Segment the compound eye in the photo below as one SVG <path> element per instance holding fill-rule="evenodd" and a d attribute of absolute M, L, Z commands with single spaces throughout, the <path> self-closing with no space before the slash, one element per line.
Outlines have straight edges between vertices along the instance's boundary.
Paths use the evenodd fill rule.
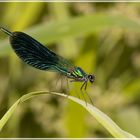
<path fill-rule="evenodd" d="M 93 79 L 93 76 L 91 75 L 89 75 L 89 79 Z"/>
<path fill-rule="evenodd" d="M 93 83 L 95 79 L 95 76 L 93 75 L 88 75 L 88 78 L 91 83 Z"/>

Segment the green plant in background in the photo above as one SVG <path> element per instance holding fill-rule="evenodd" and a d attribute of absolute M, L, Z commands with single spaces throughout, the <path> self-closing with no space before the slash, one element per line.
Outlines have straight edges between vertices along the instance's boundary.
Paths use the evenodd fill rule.
<path fill-rule="evenodd" d="M 99 108 L 108 115 L 122 128 L 138 137 L 139 137 L 140 123 L 139 96 L 140 98 L 139 75 L 140 64 L 139 47 L 139 4 L 129 3 L 111 3 L 107 4 L 101 3 L 0 3 L 1 15 L 1 25 L 8 26 L 11 31 L 19 30 L 23 30 L 44 44 L 46 44 L 64 57 L 71 59 L 75 65 L 82 67 L 87 72 L 94 72 L 97 78 L 94 88 L 88 85 L 88 90 L 94 101 L 95 106 Z M 1 137 L 111 137 L 103 128 L 78 106 L 69 101 L 68 104 L 60 98 L 53 96 L 47 96 L 46 98 L 39 97 L 25 103 L 16 111 L 11 119 L 1 133 Z M 28 67 L 23 66 L 17 58 L 12 52 L 7 40 L 1 34 L 0 41 L 0 63 L 1 67 L 0 72 L 0 92 L 0 113 L 2 117 L 10 106 L 23 94 L 30 91 L 54 89 L 54 83 L 56 76 L 37 71 Z M 72 95 L 79 91 L 79 84 L 75 84 L 70 87 Z M 78 127 L 74 127 L 76 122 Z M 24 8 L 24 14 L 22 11 Z"/>

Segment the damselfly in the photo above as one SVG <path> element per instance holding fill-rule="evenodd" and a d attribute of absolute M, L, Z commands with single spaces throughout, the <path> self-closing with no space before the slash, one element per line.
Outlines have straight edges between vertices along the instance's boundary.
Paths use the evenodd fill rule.
<path fill-rule="evenodd" d="M 48 49 L 48 48 L 44 46 L 36 40 L 34 39 L 30 36 L 22 32 L 17 32 L 19 31 L 13 32 L 11 32 L 6 29 L 2 27 L 0 29 L 4 32 L 9 35 L 10 43 L 16 54 L 26 63 L 36 68 L 41 70 L 52 71 L 57 72 L 73 80 L 70 81 L 74 82 L 78 81 L 79 82 L 83 82 L 82 86 L 81 87 L 81 91 L 84 87 L 84 90 L 86 90 L 88 81 L 89 81 L 92 83 L 94 82 L 95 78 L 96 77 L 92 74 L 87 74 L 79 67 L 73 65 L 68 61 L 62 57 L 56 54 L 52 51 Z"/>

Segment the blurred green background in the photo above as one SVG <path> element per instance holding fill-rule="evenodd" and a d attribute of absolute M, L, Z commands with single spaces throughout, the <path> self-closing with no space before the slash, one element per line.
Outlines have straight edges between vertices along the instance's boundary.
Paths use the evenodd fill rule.
<path fill-rule="evenodd" d="M 47 3 L 42 2 L 30 3 L 12 3 L 0 3 L 0 25 L 7 28 L 12 31 L 22 31 L 27 33 L 60 55 L 69 60 L 74 64 L 81 67 L 88 73 L 94 73 L 96 76 L 96 80 L 93 87 L 90 83 L 87 90 L 94 102 L 94 105 L 108 115 L 123 129 L 140 138 L 140 46 L 140 3 L 134 3 L 75 3 Z M 41 96 L 34 98 L 27 102 L 21 105 L 1 132 L 0 137 L 71 137 L 112 137 L 91 115 L 78 105 L 64 98 L 52 95 L 45 96 Z M 11 48 L 7 37 L 4 33 L 0 32 L 0 116 L 1 118 L 11 105 L 22 95 L 32 91 L 45 90 L 49 90 L 62 91 L 60 79 L 56 87 L 56 83 L 59 76 L 55 73 L 40 71 L 29 66 L 22 62 L 15 54 Z M 80 89 L 81 83 L 69 83 L 69 88 L 72 95 L 76 96 L 75 92 L 80 94 Z M 65 84 L 65 80 L 62 82 Z"/>

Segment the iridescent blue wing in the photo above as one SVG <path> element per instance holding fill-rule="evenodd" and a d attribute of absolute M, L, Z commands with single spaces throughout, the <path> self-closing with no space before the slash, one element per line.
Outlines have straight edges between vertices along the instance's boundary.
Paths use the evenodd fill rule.
<path fill-rule="evenodd" d="M 13 32 L 11 36 L 10 37 L 10 42 L 12 46 L 12 47 L 18 56 L 26 63 L 32 66 L 41 70 L 43 70 L 54 71 L 59 72 L 63 74 L 67 74 L 68 70 L 74 66 L 66 60 L 60 56 L 56 54 L 50 50 L 46 47 L 45 47 L 40 43 L 28 35 L 22 32 Z"/>

